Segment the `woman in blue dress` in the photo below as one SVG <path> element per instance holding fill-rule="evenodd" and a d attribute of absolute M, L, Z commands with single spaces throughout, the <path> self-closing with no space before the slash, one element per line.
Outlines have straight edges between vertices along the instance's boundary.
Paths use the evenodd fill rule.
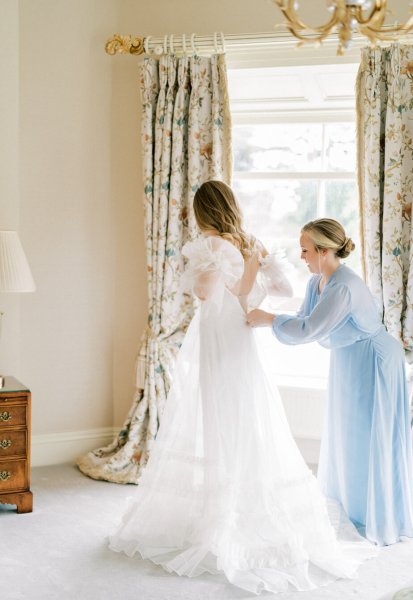
<path fill-rule="evenodd" d="M 413 477 L 412 444 L 403 350 L 401 344 L 385 330 L 374 299 L 363 280 L 339 260 L 347 257 L 354 248 L 354 244 L 337 221 L 330 219 L 319 219 L 306 224 L 300 233 L 301 257 L 314 275 L 309 280 L 303 305 L 297 315 L 274 315 L 257 309 L 249 313 L 247 320 L 251 326 L 271 326 L 276 337 L 284 344 L 298 344 L 316 341 L 331 351 L 326 419 L 320 454 L 318 477 L 324 495 L 340 502 L 350 518 L 369 540 L 379 545 L 387 545 L 399 541 L 402 536 L 413 537 Z"/>

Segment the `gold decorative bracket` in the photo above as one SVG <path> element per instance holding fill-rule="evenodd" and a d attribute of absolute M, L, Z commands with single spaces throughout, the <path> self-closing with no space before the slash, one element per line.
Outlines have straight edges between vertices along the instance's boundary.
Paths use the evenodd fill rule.
<path fill-rule="evenodd" d="M 131 35 L 123 36 L 119 34 L 115 34 L 105 43 L 105 49 L 106 53 L 110 55 L 121 54 L 126 54 L 139 55 L 144 53 L 144 38 L 136 37 L 132 37 Z"/>

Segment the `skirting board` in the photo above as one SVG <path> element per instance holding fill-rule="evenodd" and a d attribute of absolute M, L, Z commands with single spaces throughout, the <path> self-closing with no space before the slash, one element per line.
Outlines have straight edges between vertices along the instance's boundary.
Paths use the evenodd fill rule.
<path fill-rule="evenodd" d="M 49 434 L 37 435 L 32 435 L 31 446 L 31 467 L 44 466 L 67 463 L 74 463 L 77 457 L 90 451 L 110 444 L 119 430 L 111 427 L 97 429 Z"/>
<path fill-rule="evenodd" d="M 67 463 L 74 463 L 77 457 L 97 448 L 110 444 L 117 433 L 118 433 L 118 428 L 104 428 L 89 430 L 51 434 L 37 435 L 32 435 L 31 452 L 31 464 L 33 467 L 44 466 Z M 307 463 L 313 465 L 317 465 L 320 444 L 320 440 L 315 438 L 309 438 L 297 437 L 296 442 Z"/>

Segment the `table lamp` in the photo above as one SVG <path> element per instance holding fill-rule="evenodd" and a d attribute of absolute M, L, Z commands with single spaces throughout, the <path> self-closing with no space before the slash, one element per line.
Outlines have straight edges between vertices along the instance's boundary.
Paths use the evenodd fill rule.
<path fill-rule="evenodd" d="M 31 292 L 35 291 L 35 284 L 23 249 L 17 231 L 3 230 L 0 233 L 0 292 Z M 4 384 L 4 377 L 0 375 L 0 389 Z M 1 324 L 2 311 L 0 312 L 0 328 Z"/>

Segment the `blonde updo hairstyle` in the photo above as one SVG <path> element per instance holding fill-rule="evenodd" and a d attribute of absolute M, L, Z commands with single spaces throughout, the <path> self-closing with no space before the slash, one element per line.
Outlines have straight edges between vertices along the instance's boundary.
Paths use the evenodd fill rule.
<path fill-rule="evenodd" d="M 304 225 L 301 231 L 307 233 L 313 242 L 315 247 L 318 252 L 323 249 L 330 249 L 334 251 L 335 255 L 339 258 L 345 258 L 349 256 L 351 252 L 355 249 L 355 245 L 351 238 L 346 236 L 343 226 L 337 220 L 326 218 L 322 218 L 311 221 Z"/>
<path fill-rule="evenodd" d="M 202 184 L 196 192 L 194 198 L 193 204 L 196 221 L 198 226 L 201 231 L 215 231 L 219 237 L 227 240 L 235 245 L 240 251 L 244 258 L 248 258 L 251 254 L 253 243 L 253 238 L 245 233 L 242 222 L 242 213 L 237 201 L 230 187 L 221 181 L 215 180 L 211 180 Z"/>

